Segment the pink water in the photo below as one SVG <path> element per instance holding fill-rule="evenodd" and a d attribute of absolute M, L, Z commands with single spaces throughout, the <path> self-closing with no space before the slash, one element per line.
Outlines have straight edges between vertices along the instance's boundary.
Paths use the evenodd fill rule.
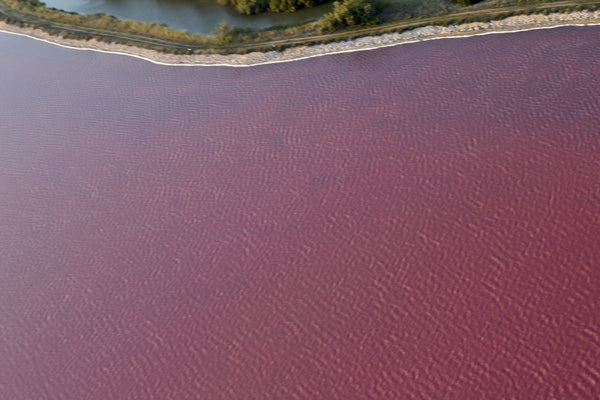
<path fill-rule="evenodd" d="M 63 49 L 23 38 L 0 35 L 0 360 L 0 399 L 600 399 L 600 56 L 600 27 L 559 29 L 431 42 L 247 69 L 161 67 L 130 58 Z"/>

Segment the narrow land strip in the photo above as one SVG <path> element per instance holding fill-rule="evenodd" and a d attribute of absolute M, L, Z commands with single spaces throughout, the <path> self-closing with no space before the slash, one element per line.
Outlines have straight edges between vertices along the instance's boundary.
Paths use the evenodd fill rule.
<path fill-rule="evenodd" d="M 132 56 L 162 65 L 185 66 L 249 66 L 291 61 L 332 54 L 373 49 L 426 40 L 528 30 L 569 25 L 593 25 L 600 24 L 600 11 L 578 11 L 567 13 L 562 13 L 519 15 L 487 22 L 476 22 L 446 26 L 428 25 L 397 33 L 385 33 L 374 36 L 369 36 L 381 31 L 382 27 L 369 28 L 356 31 L 356 33 L 365 36 L 352 40 L 305 46 L 290 47 L 282 51 L 255 51 L 242 54 L 170 54 L 140 47 L 101 41 L 94 39 L 87 40 L 69 39 L 48 33 L 33 27 L 21 27 L 0 21 L 0 31 L 27 36 L 62 46 L 71 48 Z M 273 44 L 297 45 L 301 43 L 306 43 L 308 38 L 295 38 L 274 42 Z M 438 19 L 429 18 L 418 21 L 422 24 L 435 23 Z M 566 2 L 550 3 L 555 7 L 580 3 Z M 397 28 L 408 27 L 409 22 L 400 22 L 392 25 Z M 319 40 L 330 39 L 330 35 L 320 35 Z M 122 38 L 136 35 L 115 34 Z M 146 39 L 151 41 L 156 39 Z"/>

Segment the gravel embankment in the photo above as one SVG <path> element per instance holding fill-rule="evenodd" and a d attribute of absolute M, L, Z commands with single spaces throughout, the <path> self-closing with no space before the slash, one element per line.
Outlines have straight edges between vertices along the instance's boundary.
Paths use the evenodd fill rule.
<path fill-rule="evenodd" d="M 0 22 L 0 31 L 28 36 L 54 44 L 71 48 L 121 54 L 141 58 L 157 64 L 189 66 L 248 66 L 290 61 L 331 54 L 372 49 L 382 47 L 392 46 L 404 43 L 450 37 L 456 37 L 501 32 L 509 32 L 532 29 L 546 28 L 567 25 L 583 25 L 600 24 L 600 11 L 590 12 L 557 13 L 546 15 L 530 15 L 514 16 L 501 20 L 484 23 L 470 23 L 445 27 L 433 26 L 418 28 L 404 32 L 365 37 L 350 41 L 320 45 L 290 48 L 281 52 L 257 52 L 240 55 L 172 55 L 136 47 L 117 44 L 100 42 L 93 39 L 88 41 L 74 40 L 52 35 L 37 29 L 19 27 Z"/>

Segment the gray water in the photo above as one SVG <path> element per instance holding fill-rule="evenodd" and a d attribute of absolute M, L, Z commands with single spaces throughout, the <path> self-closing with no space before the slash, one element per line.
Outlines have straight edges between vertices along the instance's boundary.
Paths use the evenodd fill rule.
<path fill-rule="evenodd" d="M 304 9 L 294 13 L 267 13 L 251 16 L 238 14 L 233 8 L 218 5 L 216 0 L 48 0 L 44 3 L 49 7 L 82 14 L 105 13 L 123 19 L 163 23 L 175 29 L 185 30 L 192 33 L 211 34 L 221 21 L 225 21 L 230 25 L 260 29 L 278 25 L 296 24 L 319 18 L 331 9 L 331 3 L 312 8 Z"/>

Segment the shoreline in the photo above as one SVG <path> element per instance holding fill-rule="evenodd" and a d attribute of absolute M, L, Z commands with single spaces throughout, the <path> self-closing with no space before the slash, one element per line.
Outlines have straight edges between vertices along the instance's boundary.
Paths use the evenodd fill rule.
<path fill-rule="evenodd" d="M 585 26 L 600 25 L 600 11 L 576 11 L 578 12 L 511 16 L 505 19 L 486 22 L 477 22 L 445 26 L 427 26 L 400 33 L 391 33 L 378 36 L 369 36 L 342 42 L 289 48 L 281 52 L 256 52 L 245 54 L 215 55 L 180 55 L 168 54 L 133 46 L 102 42 L 92 39 L 87 41 L 70 39 L 51 35 L 39 29 L 14 26 L 0 20 L 0 33 L 10 34 L 27 37 L 62 47 L 78 50 L 92 51 L 133 57 L 164 66 L 197 66 L 246 67 L 296 61 L 322 56 L 375 49 L 425 41 L 449 38 L 455 38 L 555 28 L 567 26 Z"/>

